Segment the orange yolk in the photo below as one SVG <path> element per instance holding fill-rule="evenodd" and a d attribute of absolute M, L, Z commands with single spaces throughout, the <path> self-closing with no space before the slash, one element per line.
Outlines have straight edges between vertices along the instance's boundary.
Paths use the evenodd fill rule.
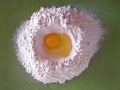
<path fill-rule="evenodd" d="M 60 43 L 60 39 L 58 35 L 56 33 L 52 33 L 50 34 L 45 36 L 44 41 L 45 44 L 44 44 L 47 48 L 51 49 L 55 49 L 59 44 Z"/>
<path fill-rule="evenodd" d="M 64 57 L 68 56 L 71 50 L 72 46 L 71 41 L 68 35 L 63 33 L 64 34 L 58 33 L 51 33 L 44 36 L 44 38 L 43 46 L 44 50 L 48 53 L 56 56 L 60 56 Z"/>

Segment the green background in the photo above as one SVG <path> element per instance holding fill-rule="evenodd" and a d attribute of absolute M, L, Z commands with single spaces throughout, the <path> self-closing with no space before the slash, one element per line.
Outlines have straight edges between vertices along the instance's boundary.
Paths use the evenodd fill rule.
<path fill-rule="evenodd" d="M 0 90 L 120 90 L 120 0 L 0 0 Z M 54 6 L 52 5 L 59 6 L 67 5 L 69 4 L 75 7 L 82 8 L 94 14 L 96 14 L 99 19 L 101 19 L 103 26 L 107 32 L 107 34 L 104 39 L 102 46 L 92 59 L 90 63 L 89 68 L 83 72 L 80 76 L 68 81 L 64 84 L 49 84 L 45 85 L 41 83 L 34 80 L 31 76 L 31 75 L 27 74 L 24 69 L 18 61 L 16 56 L 15 53 L 13 41 L 13 35 L 16 30 L 16 29 L 21 23 L 22 22 L 30 17 L 33 12 L 38 10 L 41 6 Z"/>

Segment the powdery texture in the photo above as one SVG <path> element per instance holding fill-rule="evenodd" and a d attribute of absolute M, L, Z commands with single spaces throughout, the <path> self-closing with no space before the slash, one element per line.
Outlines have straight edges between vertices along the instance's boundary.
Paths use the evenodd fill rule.
<path fill-rule="evenodd" d="M 89 62 L 91 58 L 98 49 L 98 43 L 100 40 L 103 34 L 103 30 L 100 25 L 98 21 L 94 19 L 94 17 L 82 11 L 77 11 L 76 8 L 72 8 L 69 6 L 65 7 L 64 5 L 64 7 L 60 7 L 58 8 L 54 7 L 50 8 L 41 8 L 38 12 L 34 12 L 30 19 L 24 22 L 17 31 L 15 38 L 16 47 L 17 55 L 20 61 L 25 68 L 25 70 L 29 73 L 38 81 L 40 81 L 46 84 L 47 83 L 52 83 L 56 82 L 63 83 L 67 80 L 69 80 L 76 76 L 80 75 L 88 66 Z M 59 57 L 50 55 L 45 52 L 42 46 L 43 40 L 43 36 L 53 32 L 62 33 L 66 33 L 71 39 L 72 45 L 72 49 L 70 53 L 67 57 Z"/>

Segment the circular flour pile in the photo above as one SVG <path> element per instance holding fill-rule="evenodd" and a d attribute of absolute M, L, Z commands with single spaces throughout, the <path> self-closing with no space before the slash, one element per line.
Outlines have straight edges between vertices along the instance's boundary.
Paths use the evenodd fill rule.
<path fill-rule="evenodd" d="M 34 12 L 30 19 L 30 20 L 25 21 L 17 30 L 17 32 L 15 36 L 15 42 L 17 54 L 19 60 L 25 68 L 26 72 L 30 73 L 37 81 L 40 81 L 44 83 L 52 83 L 56 82 L 63 83 L 67 80 L 69 80 L 76 76 L 80 75 L 88 66 L 90 60 L 95 53 L 98 49 L 98 44 L 101 39 L 103 34 L 103 30 L 98 20 L 95 20 L 94 17 L 85 12 L 76 10 L 76 8 L 72 8 L 69 6 L 66 7 L 65 6 L 61 7 L 57 7 L 59 8 L 54 7 L 48 8 L 43 8 L 42 6 L 38 12 Z M 72 47 L 71 51 L 68 56 L 64 57 L 60 57 L 48 54 L 43 48 L 43 39 L 44 35 L 48 34 L 53 32 L 58 33 L 63 33 L 67 34 L 70 38 L 71 39 Z"/>

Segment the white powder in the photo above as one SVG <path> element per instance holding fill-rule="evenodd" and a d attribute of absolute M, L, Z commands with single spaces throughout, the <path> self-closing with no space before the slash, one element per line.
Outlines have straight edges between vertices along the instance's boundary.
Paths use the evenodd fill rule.
<path fill-rule="evenodd" d="M 94 19 L 94 17 L 88 14 L 81 11 L 77 11 L 76 9 L 69 6 L 65 7 L 64 5 L 64 7 L 60 7 L 58 8 L 54 7 L 50 8 L 41 8 L 38 12 L 34 12 L 30 19 L 30 20 L 25 21 L 18 29 L 15 38 L 15 40 L 17 55 L 20 61 L 25 68 L 26 71 L 32 75 L 35 79 L 44 83 L 52 83 L 56 82 L 63 83 L 67 80 L 69 80 L 76 76 L 80 75 L 84 69 L 85 70 L 88 66 L 89 62 L 91 58 L 97 50 L 98 48 L 98 43 L 100 40 L 103 34 L 103 30 L 100 25 L 98 21 Z M 62 33 L 66 33 L 71 39 L 72 45 L 72 49 L 70 53 L 67 57 L 59 57 L 50 55 L 45 52 L 42 46 L 43 40 L 43 36 L 53 32 Z"/>

